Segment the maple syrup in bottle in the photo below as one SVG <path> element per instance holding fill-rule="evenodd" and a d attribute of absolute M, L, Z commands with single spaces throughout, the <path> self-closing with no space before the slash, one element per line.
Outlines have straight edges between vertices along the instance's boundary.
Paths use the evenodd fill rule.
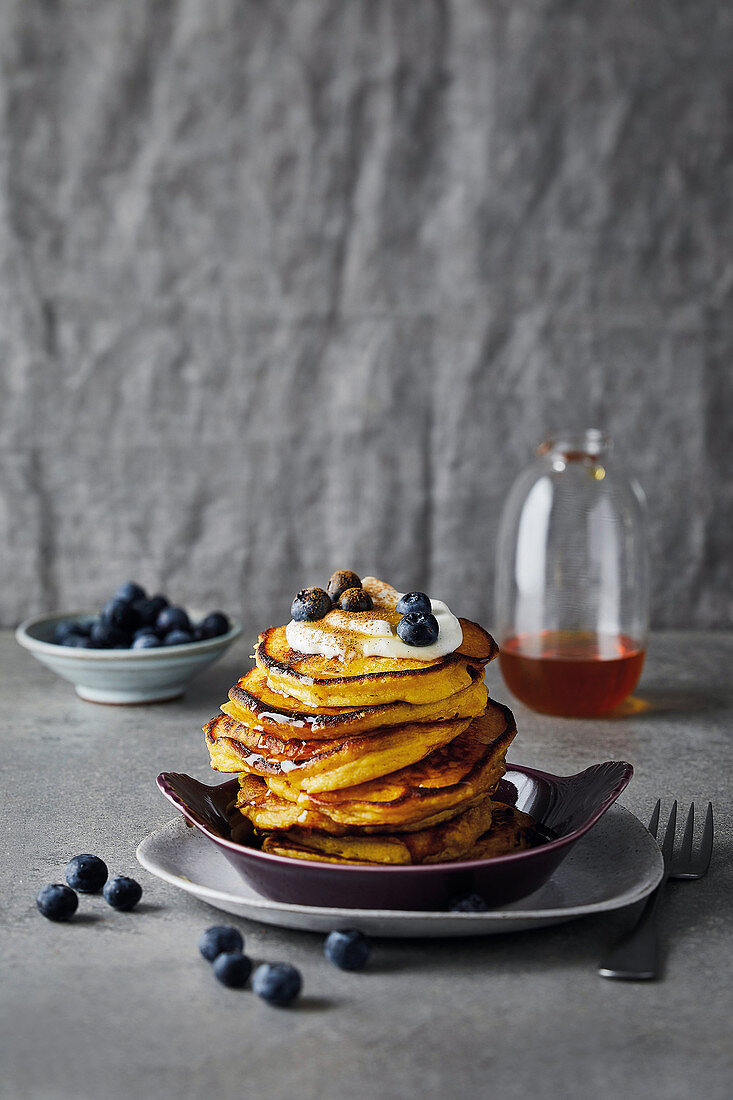
<path fill-rule="evenodd" d="M 539 634 L 507 638 L 500 651 L 500 665 L 504 679 L 511 692 L 535 710 L 548 714 L 573 717 L 600 715 L 614 708 L 632 692 L 641 674 L 645 653 L 632 639 L 622 635 L 595 635 L 589 632 L 559 632 L 547 631 Z"/>
<path fill-rule="evenodd" d="M 549 714 L 571 717 L 601 715 L 621 703 L 634 689 L 643 665 L 648 627 L 648 569 L 644 494 L 611 458 L 611 440 L 593 428 L 583 432 L 561 432 L 547 437 L 537 450 L 537 458 L 516 480 L 504 506 L 498 536 L 495 602 L 501 669 L 507 685 L 516 697 L 534 709 Z"/>

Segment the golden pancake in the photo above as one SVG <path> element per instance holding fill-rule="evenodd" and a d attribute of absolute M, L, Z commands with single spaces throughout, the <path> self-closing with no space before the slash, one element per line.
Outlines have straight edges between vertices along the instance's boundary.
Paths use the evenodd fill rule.
<path fill-rule="evenodd" d="M 470 859 L 483 859 L 510 854 L 532 847 L 536 840 L 537 835 L 534 821 L 530 816 L 515 808 L 498 802 L 492 802 L 492 821 L 491 828 L 479 838 L 470 852 L 463 858 Z"/>
<path fill-rule="evenodd" d="M 472 682 L 468 686 L 442 699 L 422 704 L 412 704 L 400 701 L 355 709 L 346 707 L 315 707 L 310 711 L 304 711 L 299 700 L 274 691 L 268 686 L 266 673 L 260 668 L 252 669 L 229 690 L 229 702 L 221 707 L 222 712 L 237 721 L 282 739 L 329 739 L 415 722 L 426 723 L 479 715 L 485 708 L 488 693 L 484 683 L 482 670 L 469 665 L 467 669 Z"/>
<path fill-rule="evenodd" d="M 240 777 L 240 789 L 235 808 L 261 833 L 280 833 L 296 828 L 303 833 L 321 833 L 338 836 L 355 833 L 366 835 L 400 832 L 412 832 L 430 827 L 457 815 L 484 797 L 480 794 L 458 806 L 448 806 L 427 815 L 424 819 L 403 825 L 385 821 L 365 826 L 340 823 L 327 813 L 301 806 L 280 796 L 268 786 L 268 782 L 259 776 L 243 773 Z"/>
<path fill-rule="evenodd" d="M 222 714 L 204 726 L 212 766 L 216 771 L 245 772 L 267 776 L 285 775 L 291 785 L 312 792 L 334 790 L 363 783 L 421 760 L 436 749 L 452 740 L 472 723 L 471 717 L 442 722 L 387 727 L 384 731 L 333 740 L 300 741 L 295 739 L 284 741 L 269 734 L 260 733 Z"/>
<path fill-rule="evenodd" d="M 412 703 L 428 703 L 438 701 L 471 685 L 472 679 L 466 660 L 454 654 L 424 662 L 404 659 L 398 661 L 380 657 L 359 657 L 345 662 L 335 658 L 301 654 L 289 648 L 284 627 L 271 628 L 260 635 L 255 652 L 257 664 L 266 674 L 269 688 L 297 699 L 308 708 L 323 706 L 356 707 L 401 701 Z"/>
<path fill-rule="evenodd" d="M 295 787 L 284 777 L 268 777 L 266 782 L 272 792 L 302 808 L 323 814 L 335 823 L 349 827 L 390 826 L 405 829 L 416 824 L 425 825 L 439 815 L 452 816 L 481 795 L 493 792 L 505 771 L 504 761 L 507 749 L 516 733 L 513 717 L 508 709 L 492 702 L 488 713 L 475 719 L 467 729 L 447 745 L 435 750 L 421 761 L 374 780 L 344 789 L 319 793 L 309 793 Z"/>
<path fill-rule="evenodd" d="M 265 837 L 262 846 L 262 851 L 299 858 L 324 859 L 329 861 L 399 865 L 403 864 L 444 862 L 464 857 L 474 846 L 478 838 L 488 831 L 491 821 L 491 800 L 485 796 L 480 801 L 449 820 L 422 830 L 381 835 L 346 834 L 342 836 L 333 836 L 297 828 Z"/>
<path fill-rule="evenodd" d="M 475 845 L 467 852 L 454 858 L 452 862 L 493 858 L 525 850 L 533 846 L 535 834 L 534 823 L 531 817 L 511 807 L 492 802 L 492 824 L 490 829 L 476 841 Z M 307 849 L 294 842 L 287 846 L 277 837 L 267 837 L 263 844 L 263 850 L 275 854 L 314 861 L 337 863 L 360 862 L 333 855 L 327 856 L 322 853 Z"/>

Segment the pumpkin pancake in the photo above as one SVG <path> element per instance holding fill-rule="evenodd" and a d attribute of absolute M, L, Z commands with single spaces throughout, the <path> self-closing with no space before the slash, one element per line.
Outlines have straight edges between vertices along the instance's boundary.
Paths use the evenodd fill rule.
<path fill-rule="evenodd" d="M 454 857 L 453 861 L 461 861 L 493 858 L 525 850 L 533 846 L 534 823 L 531 817 L 514 808 L 492 801 L 492 823 L 490 829 L 477 840 L 473 848 L 459 856 Z M 279 837 L 267 837 L 262 846 L 263 850 L 275 854 L 315 861 L 335 863 L 358 862 L 334 855 L 328 856 L 313 850 L 306 849 L 292 841 L 287 847 Z M 245 828 L 251 823 L 244 821 Z"/>
<path fill-rule="evenodd" d="M 354 863 L 391 864 L 437 863 L 463 858 L 474 846 L 478 838 L 490 830 L 492 806 L 489 797 L 484 797 L 477 803 L 451 819 L 425 829 L 409 832 L 375 835 L 349 833 L 342 836 L 336 836 L 295 828 L 265 837 L 261 850 L 270 853 L 305 858 Z"/>
<path fill-rule="evenodd" d="M 256 663 L 266 674 L 268 685 L 277 692 L 296 698 L 308 708 L 323 706 L 342 706 L 355 708 L 393 702 L 424 703 L 436 702 L 469 686 L 472 682 L 467 660 L 454 653 L 428 661 L 406 659 L 394 660 L 382 657 L 357 657 L 345 662 L 338 659 L 299 653 L 289 647 L 284 626 L 269 629 L 260 635 L 255 651 Z M 478 659 L 473 664 L 483 664 Z"/>
<path fill-rule="evenodd" d="M 374 780 L 344 789 L 317 793 L 303 791 L 290 784 L 286 777 L 268 777 L 266 781 L 271 791 L 299 807 L 326 815 L 332 822 L 349 827 L 392 826 L 402 829 L 426 824 L 445 812 L 446 817 L 455 815 L 481 795 L 493 792 L 505 771 L 505 754 L 517 731 L 511 711 L 492 702 L 487 713 L 475 719 L 467 729 L 447 745 L 437 749 L 421 761 Z"/>
<path fill-rule="evenodd" d="M 240 789 L 235 808 L 261 833 L 280 833 L 295 828 L 304 833 L 316 832 L 334 836 L 391 834 L 397 831 L 408 832 L 423 830 L 454 817 L 485 797 L 480 794 L 456 807 L 445 807 L 428 815 L 422 820 L 403 825 L 384 821 L 365 826 L 340 823 L 328 814 L 316 809 L 305 808 L 280 796 L 268 786 L 268 782 L 260 776 L 243 773 L 240 777 Z"/>
<path fill-rule="evenodd" d="M 414 704 L 400 701 L 358 708 L 318 706 L 307 712 L 298 699 L 278 693 L 268 686 L 266 673 L 258 666 L 247 673 L 229 691 L 229 701 L 220 708 L 224 714 L 243 724 L 283 739 L 327 739 L 416 722 L 425 723 L 479 715 L 485 708 L 487 695 L 482 669 L 468 665 L 467 670 L 472 681 L 468 686 L 444 698 L 433 702 Z"/>
<path fill-rule="evenodd" d="M 486 859 L 521 851 L 533 846 L 536 835 L 535 823 L 531 817 L 514 807 L 493 801 L 492 823 L 490 830 L 478 839 L 473 849 L 463 858 L 470 859 Z"/>
<path fill-rule="evenodd" d="M 448 722 L 410 723 L 376 732 L 333 740 L 304 741 L 293 739 L 285 741 L 236 722 L 225 714 L 210 720 L 204 729 L 212 767 L 218 771 L 252 773 L 268 776 L 286 775 L 291 785 L 311 792 L 333 790 L 365 782 L 419 761 L 463 732 L 473 720 L 470 716 Z"/>

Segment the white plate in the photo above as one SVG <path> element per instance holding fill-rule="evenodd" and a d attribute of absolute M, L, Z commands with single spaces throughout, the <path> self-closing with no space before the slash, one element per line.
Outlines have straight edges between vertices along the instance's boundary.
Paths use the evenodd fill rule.
<path fill-rule="evenodd" d="M 639 820 L 625 808 L 614 804 L 599 822 L 574 847 L 547 883 L 532 895 L 504 907 L 482 913 L 416 912 L 311 907 L 266 900 L 247 885 L 207 838 L 178 817 L 144 839 L 137 849 L 137 859 L 149 872 L 221 910 L 264 923 L 292 929 L 327 932 L 338 926 L 356 927 L 374 936 L 413 937 L 484 935 L 542 927 L 590 914 L 612 910 L 634 903 L 649 894 L 662 878 L 663 862 L 657 844 Z"/>

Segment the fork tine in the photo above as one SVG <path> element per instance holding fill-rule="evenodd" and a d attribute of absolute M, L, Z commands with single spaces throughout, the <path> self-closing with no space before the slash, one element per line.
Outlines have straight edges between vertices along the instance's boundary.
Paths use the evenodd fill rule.
<path fill-rule="evenodd" d="M 652 836 L 657 837 L 661 805 L 661 800 L 658 799 L 654 808 L 649 824 L 648 829 Z"/>
<path fill-rule="evenodd" d="M 673 853 L 674 841 L 676 829 L 677 807 L 677 799 L 673 803 L 661 848 L 665 863 L 665 866 L 669 864 Z"/>
<path fill-rule="evenodd" d="M 692 802 L 689 809 L 686 822 L 679 858 L 682 863 L 689 863 L 692 857 L 692 848 L 694 829 L 694 802 Z"/>

